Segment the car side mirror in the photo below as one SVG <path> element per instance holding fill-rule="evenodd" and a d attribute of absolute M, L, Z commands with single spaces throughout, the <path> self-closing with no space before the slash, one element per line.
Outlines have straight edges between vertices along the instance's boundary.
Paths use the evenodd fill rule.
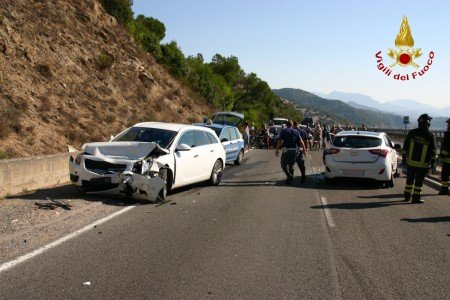
<path fill-rule="evenodd" d="M 399 144 L 398 143 L 394 144 L 394 147 L 393 148 L 398 151 L 403 147 Z"/>
<path fill-rule="evenodd" d="M 222 138 L 224 139 L 221 139 L 222 144 L 223 142 L 227 142 L 229 140 L 226 138 Z"/>
<path fill-rule="evenodd" d="M 183 144 L 178 145 L 176 149 L 176 151 L 190 151 L 191 149 L 191 147 L 186 144 L 183 143 Z"/>

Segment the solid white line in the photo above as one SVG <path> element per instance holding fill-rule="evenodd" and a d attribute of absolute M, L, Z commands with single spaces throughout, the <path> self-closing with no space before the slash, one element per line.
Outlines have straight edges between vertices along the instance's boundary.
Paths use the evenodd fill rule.
<path fill-rule="evenodd" d="M 332 228 L 336 226 L 332 217 L 331 213 L 327 207 L 326 207 L 328 204 L 325 197 L 321 196 L 323 197 L 320 197 L 324 211 L 326 219 L 327 222 L 329 227 Z"/>
<path fill-rule="evenodd" d="M 85 227 L 70 234 L 51 243 L 35 250 L 14 260 L 5 263 L 0 266 L 0 273 L 1 273 L 10 269 L 17 265 L 45 252 L 50 249 L 59 245 L 89 230 L 90 230 L 96 226 L 108 221 L 140 205 L 133 205 L 127 207 L 95 222 L 89 225 L 85 226 Z"/>
<path fill-rule="evenodd" d="M 425 180 L 430 182 L 436 185 L 441 185 L 441 183 L 436 181 L 435 180 L 428 177 L 425 177 Z"/>

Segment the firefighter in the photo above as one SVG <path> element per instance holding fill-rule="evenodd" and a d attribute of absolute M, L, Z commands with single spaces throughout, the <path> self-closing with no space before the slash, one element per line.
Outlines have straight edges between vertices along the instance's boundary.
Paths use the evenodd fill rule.
<path fill-rule="evenodd" d="M 432 119 L 428 114 L 422 114 L 418 119 L 418 128 L 409 131 L 403 145 L 402 158 L 403 162 L 407 167 L 407 178 L 404 191 L 405 201 L 409 201 L 412 193 L 412 203 L 421 203 L 425 202 L 421 197 L 422 188 L 425 176 L 430 167 L 434 168 L 436 157 L 436 151 L 437 147 L 435 135 L 428 130 Z"/>
<path fill-rule="evenodd" d="M 441 149 L 440 155 L 439 156 L 442 161 L 441 183 L 442 185 L 439 195 L 448 195 L 449 193 L 449 189 L 448 191 L 449 186 L 450 164 L 450 118 L 446 120 L 447 124 L 447 130 L 445 133 L 443 143 Z"/>

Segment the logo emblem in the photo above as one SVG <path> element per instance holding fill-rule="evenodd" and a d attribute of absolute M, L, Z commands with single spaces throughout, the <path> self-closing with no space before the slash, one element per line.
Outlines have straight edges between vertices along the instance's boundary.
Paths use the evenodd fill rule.
<path fill-rule="evenodd" d="M 413 60 L 422 56 L 421 48 L 414 48 L 414 41 L 408 21 L 407 17 L 404 15 L 400 28 L 400 30 L 395 40 L 395 44 L 396 48 L 394 49 L 389 48 L 387 54 L 395 62 L 388 64 L 384 62 L 382 51 L 378 51 L 375 55 L 377 65 L 376 68 L 387 76 L 399 81 L 406 81 L 418 79 L 426 74 L 432 66 L 435 55 L 434 51 L 430 51 L 427 60 L 421 66 Z M 393 68 L 397 65 L 401 67 L 405 67 L 412 66 L 418 70 L 409 73 L 399 70 L 398 73 L 393 73 Z"/>
<path fill-rule="evenodd" d="M 400 30 L 395 40 L 395 45 L 398 49 L 398 51 L 394 49 L 389 49 L 387 55 L 396 61 L 390 65 L 391 68 L 397 65 L 404 67 L 406 67 L 410 65 L 418 69 L 419 65 L 412 60 L 415 58 L 419 58 L 422 54 L 420 48 L 413 49 L 414 44 L 414 40 L 412 36 L 411 30 L 406 16 L 404 16 L 401 25 Z"/>

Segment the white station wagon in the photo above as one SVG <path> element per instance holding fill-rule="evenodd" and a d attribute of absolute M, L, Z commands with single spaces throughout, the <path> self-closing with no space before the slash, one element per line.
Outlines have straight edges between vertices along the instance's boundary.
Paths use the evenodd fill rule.
<path fill-rule="evenodd" d="M 209 180 L 210 184 L 215 185 L 219 184 L 225 164 L 225 151 L 214 131 L 208 128 L 182 124 L 178 124 L 151 122 L 146 122 L 134 125 L 120 133 L 109 142 L 89 143 L 83 145 L 82 152 L 75 157 L 71 157 L 69 162 L 70 180 L 84 192 L 89 193 L 122 193 L 130 197 L 135 196 L 153 201 L 159 198 L 165 200 L 168 190 L 198 182 Z"/>
<path fill-rule="evenodd" d="M 342 131 L 336 135 L 331 148 L 324 150 L 325 180 L 329 183 L 333 178 L 342 177 L 353 177 L 374 179 L 385 184 L 386 187 L 393 187 L 394 183 L 394 178 L 397 174 L 397 150 L 402 147 L 398 144 L 394 145 L 387 135 L 382 132 L 354 131 Z"/>

